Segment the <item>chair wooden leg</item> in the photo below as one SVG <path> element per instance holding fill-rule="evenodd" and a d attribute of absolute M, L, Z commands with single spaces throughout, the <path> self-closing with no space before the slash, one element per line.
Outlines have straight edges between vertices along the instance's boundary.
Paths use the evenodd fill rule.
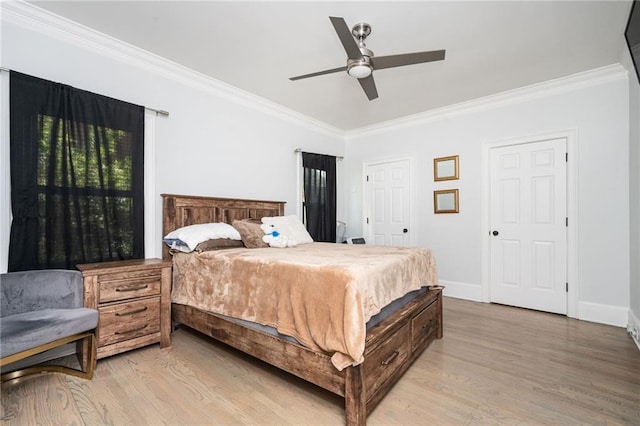
<path fill-rule="evenodd" d="M 47 344 L 34 348 L 0 359 L 0 366 L 9 364 L 28 357 L 62 345 L 74 342 L 82 343 L 87 345 L 86 356 L 82 352 L 79 356 L 81 370 L 59 365 L 40 365 L 29 367 L 0 375 L 0 382 L 18 379 L 29 375 L 47 372 L 59 372 L 87 379 L 91 379 L 93 376 L 96 357 L 96 347 L 95 336 L 93 332 L 86 332 L 63 338 Z"/>

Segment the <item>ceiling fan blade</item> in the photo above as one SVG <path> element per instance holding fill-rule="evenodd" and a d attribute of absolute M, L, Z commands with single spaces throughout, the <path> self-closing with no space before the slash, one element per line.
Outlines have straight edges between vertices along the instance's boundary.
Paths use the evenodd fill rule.
<path fill-rule="evenodd" d="M 343 18 L 339 17 L 329 17 L 340 40 L 346 52 L 349 59 L 362 59 L 362 54 L 351 32 Z"/>
<path fill-rule="evenodd" d="M 358 81 L 363 89 L 367 96 L 370 101 L 378 98 L 378 94 L 374 80 L 373 75 L 369 75 L 368 77 L 360 79 Z"/>
<path fill-rule="evenodd" d="M 336 68 L 317 72 L 298 76 L 293 77 L 289 78 L 291 81 L 318 76 L 342 71 L 346 71 L 347 67 L 343 65 L 343 67 Z"/>
<path fill-rule="evenodd" d="M 445 50 L 438 50 L 434 51 L 429 51 L 385 56 L 377 57 L 372 57 L 371 61 L 375 70 L 416 64 L 434 61 L 444 60 L 445 56 Z"/>

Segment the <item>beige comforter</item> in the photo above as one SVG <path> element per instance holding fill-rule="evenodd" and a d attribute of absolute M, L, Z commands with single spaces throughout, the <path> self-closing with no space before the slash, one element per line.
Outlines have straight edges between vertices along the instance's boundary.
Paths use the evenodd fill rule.
<path fill-rule="evenodd" d="M 363 362 L 366 332 L 365 323 L 389 303 L 422 286 L 438 284 L 435 261 L 430 250 L 422 248 L 394 247 L 321 243 L 310 243 L 291 248 L 234 249 L 174 255 L 172 302 L 194 306 L 201 309 L 258 323 L 276 328 L 279 332 L 293 337 L 309 348 L 331 354 L 333 365 L 340 369 Z"/>

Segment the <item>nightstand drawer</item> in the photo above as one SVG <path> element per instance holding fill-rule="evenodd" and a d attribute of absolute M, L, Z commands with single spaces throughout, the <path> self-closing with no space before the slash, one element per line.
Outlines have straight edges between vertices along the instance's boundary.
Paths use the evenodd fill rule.
<path fill-rule="evenodd" d="M 160 297 L 153 297 L 146 299 L 133 301 L 128 303 L 121 303 L 99 308 L 98 346 L 103 346 L 131 339 L 160 331 Z"/>
<path fill-rule="evenodd" d="M 99 281 L 99 303 L 103 303 L 142 297 L 159 295 L 161 291 L 161 276 L 157 274 L 138 277 L 130 277 L 125 279 L 107 280 Z"/>

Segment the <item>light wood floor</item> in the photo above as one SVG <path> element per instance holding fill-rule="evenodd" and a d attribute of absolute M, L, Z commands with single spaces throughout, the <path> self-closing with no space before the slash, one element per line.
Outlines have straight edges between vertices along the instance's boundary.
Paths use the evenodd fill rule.
<path fill-rule="evenodd" d="M 368 418 L 368 425 L 484 425 L 488 424 L 523 425 L 640 425 L 640 351 L 623 329 L 569 319 L 565 317 L 497 305 L 484 304 L 447 298 L 445 302 L 445 336 L 428 348 Z M 178 329 L 172 336 L 172 347 L 162 350 L 156 345 L 100 360 L 93 381 L 88 381 L 60 374 L 46 374 L 2 385 L 2 424 L 30 425 L 41 424 L 72 425 L 180 424 L 339 425 L 344 423 L 343 402 L 337 397 L 267 365 L 184 329 Z"/>

